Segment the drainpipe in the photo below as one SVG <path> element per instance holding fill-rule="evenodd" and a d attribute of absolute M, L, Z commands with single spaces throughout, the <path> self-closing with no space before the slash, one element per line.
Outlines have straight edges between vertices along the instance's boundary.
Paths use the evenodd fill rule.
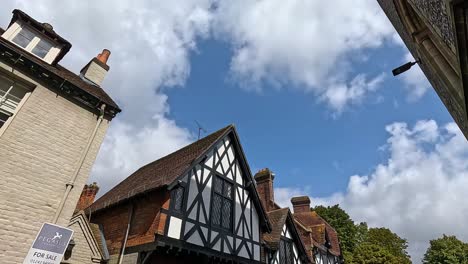
<path fill-rule="evenodd" d="M 127 242 L 128 237 L 130 228 L 131 228 L 131 223 L 133 218 L 133 214 L 134 210 L 133 203 L 130 203 L 129 214 L 127 228 L 121 251 L 118 264 L 122 264 L 123 259 Z"/>
<path fill-rule="evenodd" d="M 66 185 L 66 189 L 64 194 L 61 200 L 52 222 L 52 223 L 56 224 L 61 213 L 62 213 L 65 203 L 68 198 L 70 192 L 74 186 L 80 170 L 89 151 L 91 145 L 94 140 L 95 137 L 99 127 L 102 122 L 106 105 L 104 104 L 103 104 L 100 109 L 100 114 L 95 127 L 90 137 L 84 150 L 81 154 L 78 164 L 78 165 L 75 169 L 70 180 Z"/>

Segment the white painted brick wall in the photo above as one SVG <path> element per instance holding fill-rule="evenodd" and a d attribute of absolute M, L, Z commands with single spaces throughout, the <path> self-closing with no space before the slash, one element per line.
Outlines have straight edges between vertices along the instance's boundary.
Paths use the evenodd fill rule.
<path fill-rule="evenodd" d="M 41 86 L 37 85 L 29 98 L 16 115 L 7 129 L 0 137 L 0 257 L 1 263 L 22 263 L 25 256 L 42 223 L 52 221 L 54 215 L 65 190 L 65 185 L 70 179 L 81 154 L 97 122 L 97 116 L 89 111 L 74 103 Z M 96 157 L 110 121 L 104 120 L 101 125 L 80 172 L 75 186 L 72 190 L 58 222 L 59 225 L 67 226 Z M 0 67 L 9 68 L 0 63 Z"/>

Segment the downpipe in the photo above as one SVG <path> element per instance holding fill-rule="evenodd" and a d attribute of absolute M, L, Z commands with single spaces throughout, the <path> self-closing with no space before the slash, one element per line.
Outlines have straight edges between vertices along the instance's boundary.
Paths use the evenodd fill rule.
<path fill-rule="evenodd" d="M 81 154 L 78 164 L 75 169 L 70 180 L 66 185 L 66 189 L 64 194 L 61 200 L 54 217 L 52 223 L 56 224 L 63 210 L 66 201 L 70 193 L 74 186 L 79 173 L 83 165 L 85 159 L 88 153 L 92 143 L 97 133 L 99 127 L 102 122 L 104 115 L 106 105 L 104 103 L 100 109 L 100 114 L 95 127 L 90 137 L 84 150 Z"/>

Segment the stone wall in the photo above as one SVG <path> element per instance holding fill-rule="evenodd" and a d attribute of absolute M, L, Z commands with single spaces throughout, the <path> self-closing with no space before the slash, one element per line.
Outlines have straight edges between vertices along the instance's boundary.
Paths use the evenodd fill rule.
<path fill-rule="evenodd" d="M 17 76 L 31 83 L 35 87 L 28 99 L 18 111 L 0 138 L 0 258 L 3 263 L 22 263 L 42 223 L 52 221 L 66 188 L 66 183 L 70 181 L 74 170 L 78 165 L 78 161 L 95 127 L 97 120 L 97 115 L 46 88 L 4 64 L 0 62 L 0 68 Z M 80 170 L 75 185 L 70 194 L 57 224 L 67 226 L 87 179 L 109 124 L 110 120 L 104 120 L 98 130 L 95 138 Z"/>

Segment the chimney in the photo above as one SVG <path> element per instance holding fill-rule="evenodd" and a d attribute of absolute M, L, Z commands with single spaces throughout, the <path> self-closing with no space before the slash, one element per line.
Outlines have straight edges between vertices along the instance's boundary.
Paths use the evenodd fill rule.
<path fill-rule="evenodd" d="M 96 195 L 99 190 L 99 188 L 96 182 L 93 183 L 88 185 L 85 185 L 83 189 L 80 197 L 76 207 L 75 212 L 77 212 L 85 209 L 91 205 L 94 201 Z"/>
<path fill-rule="evenodd" d="M 259 171 L 255 174 L 254 178 L 256 181 L 258 194 L 259 192 L 260 199 L 267 212 L 276 209 L 274 205 L 274 191 L 273 187 L 274 173 L 267 168 L 264 168 Z"/>
<path fill-rule="evenodd" d="M 310 200 L 308 196 L 300 196 L 298 197 L 293 197 L 291 200 L 292 206 L 293 204 L 293 209 L 295 214 L 298 213 L 310 212 Z"/>
<path fill-rule="evenodd" d="M 107 64 L 107 62 L 111 53 L 109 50 L 105 49 L 94 58 L 80 71 L 81 77 L 94 84 L 100 87 L 110 67 Z"/>

